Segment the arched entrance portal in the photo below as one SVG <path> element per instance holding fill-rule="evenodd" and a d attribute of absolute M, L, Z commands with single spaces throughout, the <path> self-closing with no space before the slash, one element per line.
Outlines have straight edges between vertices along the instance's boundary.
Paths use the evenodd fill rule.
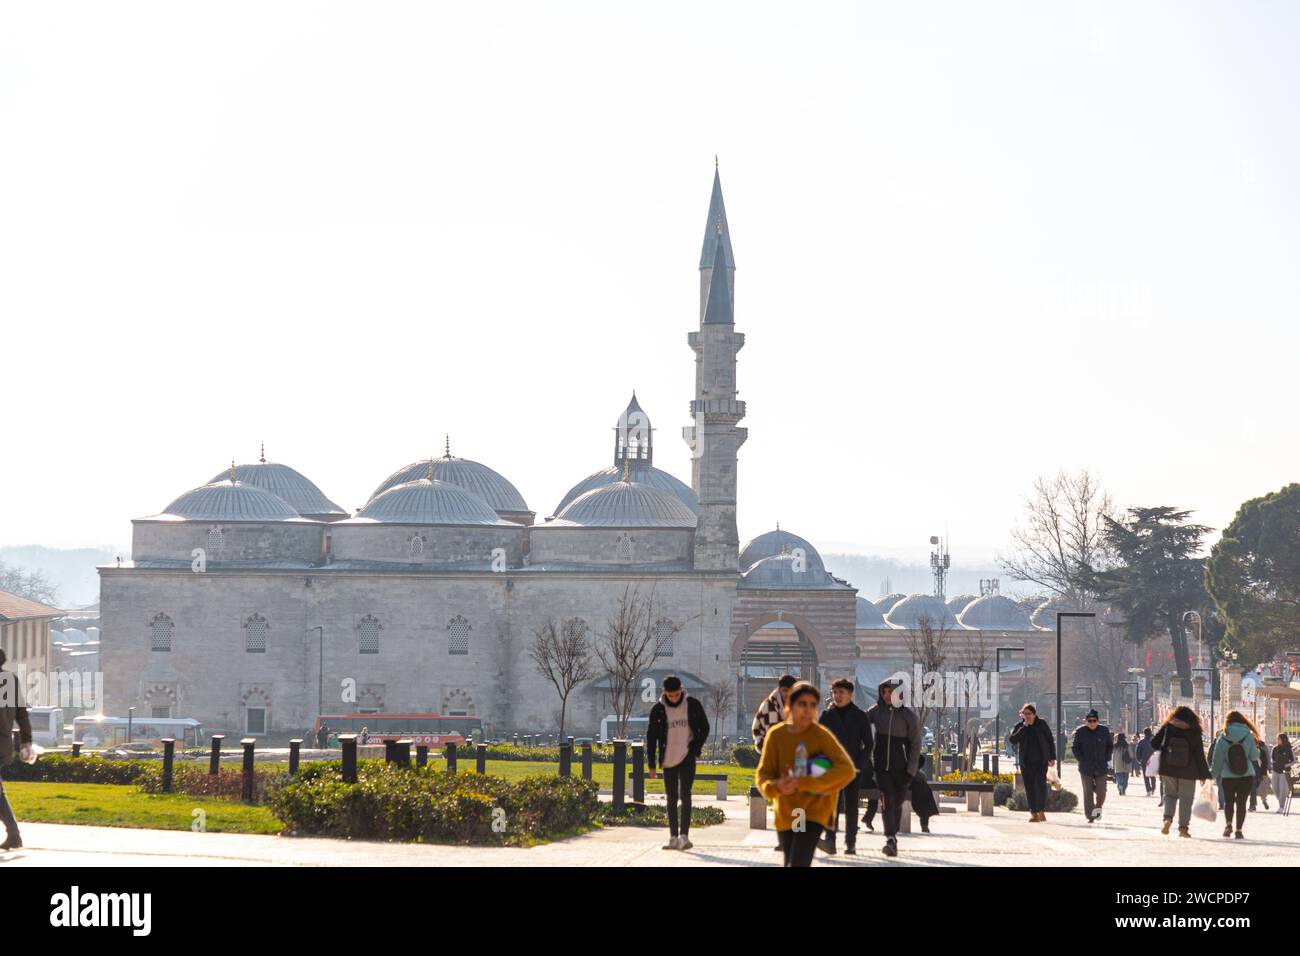
<path fill-rule="evenodd" d="M 748 738 L 753 714 L 774 688 L 779 677 L 789 673 L 798 678 L 815 682 L 818 678 L 818 655 L 813 639 L 799 627 L 789 621 L 775 620 L 763 625 L 751 633 L 740 648 L 737 693 L 737 736 Z"/>

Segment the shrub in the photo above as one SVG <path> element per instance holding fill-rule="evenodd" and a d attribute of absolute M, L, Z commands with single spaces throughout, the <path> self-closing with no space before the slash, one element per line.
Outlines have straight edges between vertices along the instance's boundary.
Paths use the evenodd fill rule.
<path fill-rule="evenodd" d="M 559 746 L 531 747 L 509 745 L 487 746 L 486 755 L 489 760 L 550 762 L 559 764 Z M 613 763 L 613 747 L 609 745 L 592 745 L 592 758 L 594 763 Z M 468 744 L 457 748 L 458 767 L 467 763 L 472 767 L 476 757 L 476 747 Z M 582 750 L 580 746 L 575 745 L 572 752 L 572 758 L 575 765 L 580 765 Z M 430 750 L 430 760 L 441 758 L 445 752 L 444 747 Z"/>
<path fill-rule="evenodd" d="M 732 753 L 732 762 L 739 767 L 750 769 L 754 769 L 758 767 L 760 755 L 757 749 L 751 745 L 744 745 L 733 748 Z"/>
<path fill-rule="evenodd" d="M 1078 805 L 1078 797 L 1072 792 L 1066 789 L 1056 790 L 1049 789 L 1047 794 L 1046 811 L 1051 812 L 1070 812 Z M 1028 811 L 1028 801 L 1024 790 L 1017 790 L 1008 798 L 1007 805 L 1008 809 L 1016 811 Z"/>
<path fill-rule="evenodd" d="M 149 761 L 128 759 L 109 759 L 98 757 L 73 757 L 69 754 L 47 754 L 42 756 L 33 764 L 15 762 L 5 769 L 4 775 L 7 780 L 18 781 L 72 783 L 90 783 L 127 785 L 136 783 L 153 765 L 161 771 L 161 765 L 155 765 Z"/>
<path fill-rule="evenodd" d="M 243 783 L 242 765 L 238 767 L 222 765 L 217 775 L 210 774 L 207 763 L 178 763 L 173 766 L 173 793 L 238 801 L 242 799 Z M 260 765 L 254 764 L 253 804 L 263 803 L 269 782 L 281 777 L 288 778 L 286 770 L 280 764 Z M 147 765 L 136 781 L 144 793 L 162 793 L 163 771 L 161 763 L 152 763 Z"/>
<path fill-rule="evenodd" d="M 628 806 L 620 813 L 613 810 L 612 804 L 600 803 L 595 820 L 604 826 L 624 826 L 667 827 L 667 807 L 660 805 Z M 707 826 L 719 824 L 725 821 L 725 814 L 719 807 L 707 806 L 692 806 L 691 818 L 692 826 Z"/>
<path fill-rule="evenodd" d="M 980 770 L 965 773 L 955 772 L 945 774 L 937 778 L 938 781 L 944 781 L 978 783 L 987 783 L 1012 785 L 1014 779 L 1012 774 L 994 774 Z M 944 796 L 958 796 L 960 791 L 941 791 Z M 995 805 L 997 791 L 995 785 Z"/>
<path fill-rule="evenodd" d="M 1009 782 L 1000 782 L 995 784 L 994 795 L 994 802 L 995 806 L 1001 806 L 1006 805 L 1010 797 L 1014 791 L 1014 784 Z"/>

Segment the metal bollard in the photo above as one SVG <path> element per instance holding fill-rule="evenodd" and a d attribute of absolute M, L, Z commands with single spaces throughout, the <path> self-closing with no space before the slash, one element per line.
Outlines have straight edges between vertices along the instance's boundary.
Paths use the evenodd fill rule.
<path fill-rule="evenodd" d="M 615 812 L 620 812 L 624 810 L 627 768 L 627 740 L 614 740 L 613 768 L 614 772 L 612 805 Z"/>
<path fill-rule="evenodd" d="M 991 762 L 991 772 L 996 775 L 999 774 L 999 755 L 995 753 L 992 755 Z"/>
<path fill-rule="evenodd" d="M 990 772 L 990 754 L 986 752 L 982 754 L 982 766 L 983 772 L 987 773 Z"/>
<path fill-rule="evenodd" d="M 344 783 L 357 784 L 357 734 L 342 734 L 338 737 L 341 749 L 342 775 Z"/>
<path fill-rule="evenodd" d="M 765 830 L 767 823 L 767 802 L 757 787 L 750 786 L 749 795 L 749 806 L 750 818 L 749 829 Z"/>
<path fill-rule="evenodd" d="M 639 804 L 645 802 L 645 759 L 644 744 L 636 741 L 632 746 L 632 801 Z"/>
<path fill-rule="evenodd" d="M 173 775 L 175 742 L 174 738 L 162 738 L 163 750 L 163 773 L 162 792 L 167 793 L 173 792 Z"/>
<path fill-rule="evenodd" d="M 80 756 L 81 746 L 81 742 L 74 742 L 72 745 L 72 749 L 71 753 L 74 758 Z"/>
<path fill-rule="evenodd" d="M 224 736 L 223 734 L 213 734 L 211 738 L 211 749 L 209 771 L 211 775 L 219 775 L 221 753 Z"/>
<path fill-rule="evenodd" d="M 486 773 L 487 751 L 487 745 L 481 743 L 476 746 L 476 772 L 482 774 Z"/>
<path fill-rule="evenodd" d="M 240 741 L 243 748 L 243 765 L 242 798 L 245 802 L 251 803 L 253 799 L 254 783 L 254 750 L 256 742 L 255 738 L 245 738 Z"/>
<path fill-rule="evenodd" d="M 559 748 L 559 777 L 567 777 L 571 776 L 571 768 L 572 750 L 570 744 L 561 744 Z"/>
<path fill-rule="evenodd" d="M 290 746 L 289 759 L 289 775 L 294 776 L 297 774 L 300 761 L 300 751 L 302 739 L 298 738 L 294 738 L 289 741 Z"/>
<path fill-rule="evenodd" d="M 446 770 L 450 773 L 455 773 L 457 770 L 457 745 L 453 742 L 447 744 L 445 748 Z"/>
<path fill-rule="evenodd" d="M 585 780 L 592 781 L 592 746 L 589 742 L 582 745 L 582 775 Z"/>
<path fill-rule="evenodd" d="M 411 745 L 412 741 L 408 739 L 396 740 L 393 745 L 394 753 L 394 761 L 397 766 L 404 768 L 409 768 L 411 764 Z"/>
<path fill-rule="evenodd" d="M 384 759 L 386 764 L 390 764 L 394 762 L 396 758 L 396 739 L 387 738 L 383 740 L 384 748 Z"/>
<path fill-rule="evenodd" d="M 423 767 L 427 765 L 428 751 L 429 749 L 427 745 L 421 744 L 416 746 L 416 767 Z"/>

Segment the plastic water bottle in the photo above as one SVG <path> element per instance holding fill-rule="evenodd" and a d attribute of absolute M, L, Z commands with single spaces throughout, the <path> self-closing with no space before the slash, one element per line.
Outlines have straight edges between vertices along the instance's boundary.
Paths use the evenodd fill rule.
<path fill-rule="evenodd" d="M 807 775 L 808 761 L 808 754 L 804 744 L 801 740 L 797 746 L 794 765 L 792 772 L 794 777 L 802 777 Z"/>

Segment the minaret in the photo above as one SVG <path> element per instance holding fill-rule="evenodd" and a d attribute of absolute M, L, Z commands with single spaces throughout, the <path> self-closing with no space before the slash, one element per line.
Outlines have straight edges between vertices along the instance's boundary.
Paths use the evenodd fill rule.
<path fill-rule="evenodd" d="M 653 463 L 653 435 L 650 420 L 639 404 L 634 391 L 630 403 L 621 415 L 615 427 L 614 468 L 623 468 L 627 461 Z"/>
<path fill-rule="evenodd" d="M 738 570 L 739 545 L 736 518 L 737 482 L 737 451 L 746 438 L 746 429 L 737 426 L 745 414 L 745 404 L 736 398 L 736 355 L 744 343 L 744 335 L 734 331 L 734 260 L 719 175 L 716 170 L 700 263 L 701 281 L 700 330 L 688 334 L 688 341 L 696 356 L 696 389 L 690 412 L 695 423 L 682 431 L 692 451 L 692 487 L 700 499 L 693 559 L 697 570 Z"/>

